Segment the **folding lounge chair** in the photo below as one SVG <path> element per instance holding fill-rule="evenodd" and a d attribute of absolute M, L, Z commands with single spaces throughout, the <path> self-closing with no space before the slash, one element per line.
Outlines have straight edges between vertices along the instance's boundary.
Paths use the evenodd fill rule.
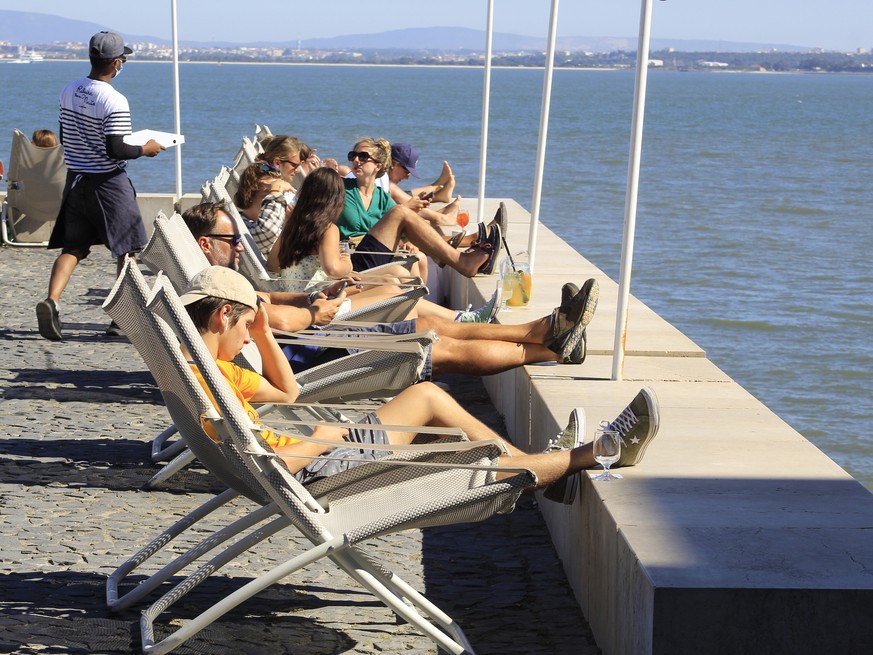
<path fill-rule="evenodd" d="M 154 272 L 164 271 L 179 292 L 186 287 L 195 274 L 207 266 L 208 262 L 190 232 L 183 219 L 177 214 L 168 219 L 164 214 L 159 212 L 155 220 L 153 234 L 139 258 Z M 342 317 L 342 322 L 359 321 L 392 322 L 404 320 L 415 305 L 427 292 L 425 287 L 413 285 L 395 296 L 351 311 Z M 269 276 L 265 269 L 252 266 L 256 271 L 255 276 L 261 278 L 259 282 L 243 272 L 253 285 L 263 291 L 281 291 L 281 288 L 270 288 Z M 247 261 L 256 261 L 252 255 Z"/>
<path fill-rule="evenodd" d="M 204 466 L 229 488 L 169 528 L 118 568 L 107 583 L 107 602 L 112 610 L 127 607 L 149 593 L 189 563 L 222 543 L 274 514 L 276 508 L 260 511 L 229 526 L 123 595 L 119 595 L 119 587 L 127 576 L 191 526 L 241 494 L 261 505 L 270 502 L 245 469 L 236 469 L 222 451 L 222 447 L 207 436 L 201 427 L 200 416 L 212 406 L 179 349 L 178 340 L 163 320 L 146 310 L 146 301 L 150 291 L 134 260 L 128 259 L 103 307 L 125 332 L 142 357 L 159 386 L 167 408 L 184 441 Z M 354 400 L 393 394 L 418 378 L 423 361 L 421 352 L 409 347 L 408 352 L 388 356 L 370 352 L 345 358 L 297 376 L 301 403 L 331 402 L 346 397 Z M 160 275 L 155 287 L 170 286 L 166 278 Z M 265 414 L 270 408 L 261 407 L 260 411 Z"/>
<path fill-rule="evenodd" d="M 144 653 L 167 653 L 253 595 L 303 567 L 327 557 L 403 619 L 451 654 L 475 652 L 455 621 L 377 561 L 378 554 L 364 548 L 364 540 L 407 529 L 485 520 L 495 513 L 512 511 L 519 494 L 537 481 L 530 470 L 497 466 L 497 457 L 507 454 L 501 441 L 372 448 L 398 451 L 389 459 L 369 462 L 303 487 L 259 437 L 261 431 L 254 426 L 231 391 L 171 287 L 156 286 L 148 307 L 165 318 L 186 346 L 207 383 L 219 409 L 208 414 L 237 466 L 248 470 L 285 517 L 313 544 L 309 550 L 293 557 L 229 595 L 158 643 L 154 642 L 154 620 L 230 555 L 222 554 L 186 579 L 146 610 L 140 620 Z M 497 481 L 497 472 L 513 474 Z"/>
<path fill-rule="evenodd" d="M 208 261 L 191 234 L 183 220 L 177 213 L 170 220 L 160 211 L 155 219 L 152 236 L 140 255 L 140 259 L 155 273 L 163 271 L 174 285 L 177 291 L 181 292 L 195 275 L 209 265 Z M 194 456 L 187 450 L 183 440 L 169 441 L 176 433 L 176 426 L 170 426 L 152 440 L 151 455 L 154 462 L 172 460 L 147 482 L 146 488 L 156 488 L 194 460 Z M 351 312 L 344 317 L 349 320 L 379 320 L 388 322 L 404 318 L 422 295 L 420 288 L 412 288 L 402 294 L 367 306 Z M 238 364 L 260 371 L 260 356 L 254 344 L 250 344 L 243 350 L 243 359 Z M 415 335 L 424 346 L 424 340 L 432 340 L 432 335 Z M 370 344 L 373 349 L 378 344 Z"/>
<path fill-rule="evenodd" d="M 63 146 L 45 148 L 33 145 L 27 136 L 15 128 L 7 178 L 7 195 L 0 211 L 2 222 L 2 239 L 4 244 L 14 246 L 47 246 L 49 237 L 60 208 L 67 170 L 63 155 Z"/>

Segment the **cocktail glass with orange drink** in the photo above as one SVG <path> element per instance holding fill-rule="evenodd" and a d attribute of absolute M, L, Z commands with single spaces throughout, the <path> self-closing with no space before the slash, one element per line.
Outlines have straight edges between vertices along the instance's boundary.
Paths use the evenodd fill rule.
<path fill-rule="evenodd" d="M 469 224 L 470 218 L 470 214 L 468 210 L 464 209 L 459 209 L 456 219 L 457 224 L 463 228 L 465 228 Z"/>

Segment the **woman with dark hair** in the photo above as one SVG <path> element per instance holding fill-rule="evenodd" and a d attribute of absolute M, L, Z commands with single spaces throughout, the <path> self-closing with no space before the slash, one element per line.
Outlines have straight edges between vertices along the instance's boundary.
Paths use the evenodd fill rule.
<path fill-rule="evenodd" d="M 268 255 L 268 270 L 276 272 L 281 271 L 284 277 L 291 277 L 304 281 L 312 281 L 313 276 L 319 275 L 323 281 L 327 276 L 339 278 L 351 274 L 353 269 L 349 254 L 340 247 L 339 231 L 335 222 L 345 203 L 345 189 L 341 178 L 333 169 L 319 167 L 306 177 L 290 219 Z"/>
<path fill-rule="evenodd" d="M 334 169 L 320 167 L 307 176 L 301 188 L 296 205 L 268 257 L 267 270 L 280 273 L 281 278 L 298 283 L 294 291 L 313 291 L 328 285 L 333 278 L 356 277 L 349 253 L 341 247 L 339 230 L 335 222 L 343 208 L 346 196 L 345 182 Z M 496 314 L 500 301 L 499 295 L 496 291 L 490 301 L 476 310 L 454 311 L 421 299 L 417 305 L 416 316 L 435 316 L 462 322 L 490 322 Z M 346 293 L 352 297 L 350 307 L 359 307 L 386 297 L 386 287 L 371 286 L 360 292 L 357 288 L 347 288 Z M 380 278 L 369 278 L 368 282 L 397 283 L 399 277 L 407 276 L 408 272 L 399 265 L 380 270 Z"/>

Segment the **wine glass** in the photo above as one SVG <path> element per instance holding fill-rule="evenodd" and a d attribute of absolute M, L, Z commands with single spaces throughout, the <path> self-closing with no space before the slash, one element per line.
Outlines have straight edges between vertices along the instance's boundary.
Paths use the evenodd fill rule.
<path fill-rule="evenodd" d="M 470 218 L 470 214 L 468 210 L 464 209 L 460 209 L 457 214 L 456 219 L 457 224 L 464 229 L 469 224 Z"/>
<path fill-rule="evenodd" d="M 604 471 L 598 475 L 593 477 L 593 480 L 602 481 L 608 481 L 621 479 L 621 475 L 610 472 L 609 467 L 613 464 L 617 462 L 620 456 L 621 440 L 617 431 L 610 429 L 608 425 L 601 425 L 596 431 L 595 438 L 593 444 L 593 451 L 595 460 L 603 466 Z"/>

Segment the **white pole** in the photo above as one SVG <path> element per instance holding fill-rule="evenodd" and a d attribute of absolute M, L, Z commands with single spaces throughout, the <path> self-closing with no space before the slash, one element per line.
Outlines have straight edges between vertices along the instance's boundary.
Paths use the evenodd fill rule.
<path fill-rule="evenodd" d="M 545 66 L 545 73 L 541 109 L 537 155 L 529 232 L 528 251 L 529 255 L 530 271 L 533 275 L 535 268 L 536 244 L 542 186 L 548 131 L 551 91 L 555 55 L 559 0 L 552 0 L 551 8 L 548 45 Z"/>
<path fill-rule="evenodd" d="M 477 210 L 477 221 L 482 222 L 484 217 L 485 188 L 487 156 L 487 148 L 489 125 L 490 97 L 492 48 L 494 0 L 488 0 L 487 9 L 486 32 L 486 47 L 484 73 L 484 82 L 482 106 L 482 121 L 480 145 L 480 159 L 479 184 Z"/>
<path fill-rule="evenodd" d="M 174 129 L 175 134 L 181 134 L 180 96 L 179 73 L 179 53 L 177 27 L 177 4 L 176 0 L 171 0 L 171 13 L 173 56 L 174 109 L 174 116 L 175 118 Z M 182 145 L 178 143 L 175 148 L 176 186 L 176 202 L 180 202 L 182 195 Z"/>
<path fill-rule="evenodd" d="M 627 182 L 624 229 L 619 280 L 619 294 L 616 318 L 612 379 L 617 381 L 622 379 L 626 341 L 629 295 L 632 267 L 641 151 L 645 105 L 651 23 L 652 0 L 641 0 L 641 8 L 635 84 L 634 105 L 631 130 L 631 140 Z"/>

